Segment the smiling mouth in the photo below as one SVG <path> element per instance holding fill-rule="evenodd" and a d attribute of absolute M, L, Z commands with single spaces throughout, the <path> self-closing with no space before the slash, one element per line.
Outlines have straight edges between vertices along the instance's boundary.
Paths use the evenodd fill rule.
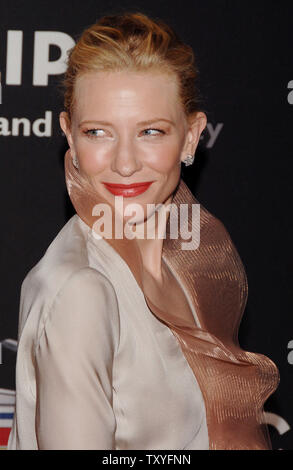
<path fill-rule="evenodd" d="M 153 182 L 154 181 L 149 181 L 151 182 L 135 183 L 129 185 L 123 184 L 118 184 L 102 182 L 104 185 L 112 194 L 117 195 L 121 195 L 125 197 L 131 197 L 136 196 L 146 191 Z"/>

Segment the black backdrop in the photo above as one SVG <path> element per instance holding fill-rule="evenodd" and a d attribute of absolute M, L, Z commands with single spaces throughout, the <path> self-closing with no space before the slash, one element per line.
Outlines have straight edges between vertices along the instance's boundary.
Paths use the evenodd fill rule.
<path fill-rule="evenodd" d="M 292 29 L 293 5 L 284 1 L 200 0 L 174 2 L 166 1 L 109 1 L 81 0 L 64 1 L 0 0 L 0 68 L 2 76 L 2 102 L 0 110 L 1 198 L 1 297 L 0 340 L 17 338 L 20 285 L 27 272 L 40 258 L 58 232 L 74 212 L 65 188 L 63 161 L 66 142 L 59 128 L 58 114 L 62 109 L 62 98 L 58 86 L 63 73 L 48 75 L 48 84 L 40 84 L 47 50 L 49 62 L 59 62 L 61 53 L 60 44 L 68 44 L 77 38 L 81 31 L 102 15 L 126 10 L 139 11 L 165 20 L 194 48 L 200 71 L 200 83 L 203 105 L 209 123 L 200 144 L 194 165 L 183 169 L 183 178 L 201 203 L 225 224 L 239 252 L 247 272 L 249 287 L 248 302 L 240 329 L 240 343 L 244 349 L 268 355 L 279 367 L 281 379 L 278 390 L 265 404 L 274 449 L 293 449 L 293 443 L 293 376 L 293 329 L 292 306 L 292 201 L 291 194 L 292 152 L 293 82 Z M 2 364 L 0 368 L 0 388 L 14 390 L 15 352 L 2 346 Z M 14 118 L 27 118 L 18 128 Z M 32 123 L 46 116 L 45 122 Z M 45 37 L 39 32 L 49 32 Z"/>

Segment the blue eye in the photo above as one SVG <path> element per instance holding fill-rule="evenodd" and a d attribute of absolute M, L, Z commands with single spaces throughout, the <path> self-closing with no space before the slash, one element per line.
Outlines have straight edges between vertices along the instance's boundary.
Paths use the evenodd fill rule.
<path fill-rule="evenodd" d="M 86 131 L 85 134 L 91 137 L 98 137 L 98 135 L 96 133 L 99 131 L 104 131 L 101 129 L 90 129 Z"/>
<path fill-rule="evenodd" d="M 162 130 L 160 129 L 156 129 L 148 128 L 150 129 L 146 129 L 142 132 L 153 131 L 155 131 L 161 134 L 165 134 L 166 133 Z M 150 135 L 158 135 L 156 134 L 147 134 Z"/>
<path fill-rule="evenodd" d="M 102 129 L 89 129 L 85 131 L 84 130 L 84 134 L 91 138 L 96 138 L 100 136 L 102 136 L 104 135 L 99 133 L 102 131 L 102 132 L 106 132 Z M 152 128 L 148 128 L 141 132 L 146 133 L 148 133 L 144 135 L 155 136 L 156 136 L 160 134 L 162 135 L 166 132 L 161 129 Z"/>

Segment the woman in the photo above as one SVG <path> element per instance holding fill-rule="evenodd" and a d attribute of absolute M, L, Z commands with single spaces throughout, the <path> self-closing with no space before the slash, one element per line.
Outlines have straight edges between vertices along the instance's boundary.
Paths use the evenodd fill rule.
<path fill-rule="evenodd" d="M 70 147 L 65 156 L 65 173 L 68 192 L 77 213 L 68 221 L 53 241 L 40 261 L 28 274 L 22 284 L 16 376 L 16 410 L 8 449 L 271 449 L 267 428 L 263 421 L 263 403 L 278 385 L 278 369 L 266 356 L 243 351 L 238 344 L 237 333 L 247 297 L 247 283 L 244 269 L 235 247 L 221 222 L 200 206 L 194 197 L 180 177 L 181 163 L 191 164 L 207 118 L 200 109 L 194 83 L 196 71 L 191 48 L 185 45 L 167 25 L 139 13 L 105 17 L 86 30 L 70 54 L 65 80 L 65 111 L 60 114 L 60 124 Z M 177 214 L 183 231 L 173 229 Z M 188 233 L 195 237 L 190 246 L 185 240 Z M 158 205 L 159 218 L 151 204 Z"/>

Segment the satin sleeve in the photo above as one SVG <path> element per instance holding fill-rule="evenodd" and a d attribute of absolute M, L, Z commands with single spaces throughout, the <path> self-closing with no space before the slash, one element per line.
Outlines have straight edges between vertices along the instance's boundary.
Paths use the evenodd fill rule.
<path fill-rule="evenodd" d="M 82 450 L 115 449 L 115 433 L 116 423 L 113 407 L 112 373 L 114 356 L 119 343 L 119 315 L 116 293 L 110 281 L 102 274 L 87 266 L 71 275 L 59 291 L 53 302 L 35 351 L 36 383 L 36 431 L 38 448 L 43 450 L 60 449 Z"/>

